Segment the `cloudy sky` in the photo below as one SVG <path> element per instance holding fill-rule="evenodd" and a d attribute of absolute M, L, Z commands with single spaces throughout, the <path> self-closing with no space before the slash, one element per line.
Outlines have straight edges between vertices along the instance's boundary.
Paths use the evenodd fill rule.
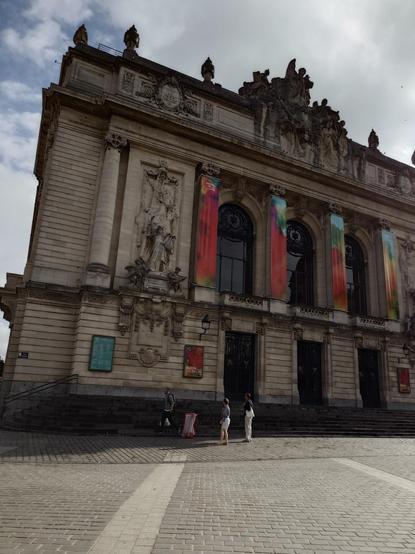
<path fill-rule="evenodd" d="M 41 89 L 58 80 L 61 56 L 71 44 L 74 30 L 83 22 L 87 25 L 90 45 L 107 44 L 121 51 L 124 31 L 134 22 L 141 36 L 139 53 L 143 56 L 196 77 L 200 77 L 200 65 L 209 54 L 216 66 L 215 81 L 236 92 L 245 80 L 251 80 L 252 70 L 270 69 L 271 76 L 283 76 L 289 60 L 296 56 L 298 67 L 305 66 L 314 83 L 311 100 L 327 99 L 345 121 L 351 138 L 365 145 L 372 126 L 380 136 L 380 150 L 408 164 L 415 145 L 415 74 L 414 70 L 415 36 L 413 29 L 415 18 L 415 2 L 411 0 L 58 0 L 0 0 L 0 286 L 4 285 L 6 272 L 22 273 L 26 259 L 36 182 L 32 175 L 41 107 Z M 8 333 L 7 322 L 0 322 L 0 356 L 5 356 Z"/>

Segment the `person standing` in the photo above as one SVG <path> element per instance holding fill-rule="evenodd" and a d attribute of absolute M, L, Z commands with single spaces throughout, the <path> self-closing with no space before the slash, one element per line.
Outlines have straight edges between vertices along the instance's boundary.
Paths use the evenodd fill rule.
<path fill-rule="evenodd" d="M 253 408 L 253 404 L 250 393 L 245 393 L 244 415 L 245 427 L 245 442 L 251 442 L 252 438 L 252 421 L 254 416 L 255 416 Z"/>
<path fill-rule="evenodd" d="M 221 423 L 221 429 L 220 440 L 219 444 L 228 445 L 228 431 L 230 423 L 230 412 L 229 399 L 224 397 L 223 404 L 221 414 L 220 425 Z"/>
<path fill-rule="evenodd" d="M 164 408 L 161 415 L 160 428 L 161 433 L 163 429 L 165 424 L 166 418 L 172 427 L 177 431 L 179 431 L 178 427 L 174 419 L 174 410 L 176 402 L 175 396 L 173 392 L 167 387 L 164 394 Z"/>

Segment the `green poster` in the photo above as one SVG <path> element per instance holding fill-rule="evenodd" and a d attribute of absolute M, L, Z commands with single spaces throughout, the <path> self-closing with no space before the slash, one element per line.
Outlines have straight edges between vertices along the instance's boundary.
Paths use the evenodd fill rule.
<path fill-rule="evenodd" d="M 92 337 L 90 357 L 89 366 L 89 370 L 94 371 L 111 371 L 115 344 L 115 337 L 103 336 L 98 336 L 96 335 Z"/>

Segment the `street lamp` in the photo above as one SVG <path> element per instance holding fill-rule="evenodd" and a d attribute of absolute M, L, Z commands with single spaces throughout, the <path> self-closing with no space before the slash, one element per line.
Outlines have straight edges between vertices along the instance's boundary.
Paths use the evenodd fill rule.
<path fill-rule="evenodd" d="M 211 322 L 209 319 L 207 314 L 205 314 L 202 320 L 201 324 L 202 328 L 202 332 L 199 335 L 199 340 L 201 340 L 203 335 L 205 335 L 209 329 L 211 324 Z"/>

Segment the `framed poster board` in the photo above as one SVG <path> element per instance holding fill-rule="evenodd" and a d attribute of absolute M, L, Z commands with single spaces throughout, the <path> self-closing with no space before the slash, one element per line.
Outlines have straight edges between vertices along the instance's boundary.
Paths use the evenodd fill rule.
<path fill-rule="evenodd" d="M 397 369 L 398 383 L 398 387 L 399 393 L 409 394 L 411 391 L 410 384 L 410 380 L 409 367 L 398 367 Z"/>
<path fill-rule="evenodd" d="M 202 378 L 203 376 L 204 350 L 204 346 L 185 345 L 184 350 L 184 358 L 183 377 L 190 378 Z"/>
<path fill-rule="evenodd" d="M 108 372 L 112 371 L 113 357 L 115 346 L 115 337 L 94 335 L 92 338 L 91 343 L 89 366 L 89 371 L 103 371 Z"/>

